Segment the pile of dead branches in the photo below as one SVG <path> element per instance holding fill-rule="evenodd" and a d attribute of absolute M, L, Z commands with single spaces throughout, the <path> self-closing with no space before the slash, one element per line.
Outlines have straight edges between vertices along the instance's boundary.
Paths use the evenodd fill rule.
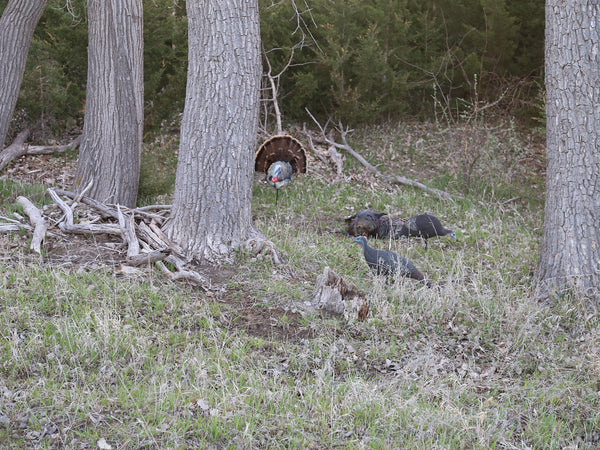
<path fill-rule="evenodd" d="M 77 195 L 72 192 L 56 189 L 47 189 L 48 193 L 55 204 L 45 206 L 43 210 L 38 209 L 28 198 L 21 196 L 17 198 L 17 203 L 21 205 L 27 218 L 16 215 L 16 219 L 2 217 L 6 222 L 0 224 L 0 232 L 24 230 L 33 232 L 30 249 L 41 255 L 43 243 L 47 235 L 108 235 L 122 239 L 121 252 L 126 255 L 117 270 L 122 274 L 134 273 L 140 266 L 154 264 L 171 280 L 186 280 L 194 283 L 208 291 L 210 283 L 199 273 L 190 267 L 190 261 L 185 258 L 183 250 L 166 236 L 161 228 L 170 213 L 171 205 L 153 205 L 132 209 L 117 205 L 106 205 L 84 195 Z"/>

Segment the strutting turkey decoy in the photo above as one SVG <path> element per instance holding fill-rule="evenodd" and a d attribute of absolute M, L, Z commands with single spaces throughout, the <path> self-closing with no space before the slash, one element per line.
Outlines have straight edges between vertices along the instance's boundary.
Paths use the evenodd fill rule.
<path fill-rule="evenodd" d="M 405 222 L 398 235 L 398 237 L 419 237 L 424 239 L 426 248 L 427 248 L 427 239 L 432 237 L 447 236 L 456 237 L 456 233 L 454 231 L 445 228 L 437 217 L 429 214 L 422 214 L 410 218 Z"/>
<path fill-rule="evenodd" d="M 348 234 L 352 236 L 371 236 L 379 238 L 396 238 L 404 223 L 403 221 L 388 214 L 378 212 L 372 209 L 364 209 L 345 219 L 348 227 Z"/>
<path fill-rule="evenodd" d="M 390 278 L 397 274 L 406 277 L 414 279 L 423 283 L 428 287 L 434 286 L 430 281 L 425 279 L 424 275 L 406 258 L 392 251 L 375 249 L 368 245 L 366 237 L 362 236 L 358 236 L 353 239 L 362 246 L 365 259 L 368 265 L 376 275 L 385 275 L 387 284 Z"/>
<path fill-rule="evenodd" d="M 276 205 L 278 200 L 278 195 L 279 189 L 288 184 L 291 180 L 293 173 L 306 173 L 306 169 L 307 163 L 305 150 L 299 141 L 293 137 L 288 135 L 280 135 L 272 137 L 263 143 L 255 154 L 255 171 L 264 172 L 267 174 L 267 182 L 276 189 Z"/>

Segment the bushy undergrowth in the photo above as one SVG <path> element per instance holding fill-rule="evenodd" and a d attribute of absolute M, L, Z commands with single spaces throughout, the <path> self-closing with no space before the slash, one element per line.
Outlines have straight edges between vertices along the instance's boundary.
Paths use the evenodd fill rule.
<path fill-rule="evenodd" d="M 389 185 L 365 173 L 349 159 L 345 177 L 334 181 L 318 163 L 311 164 L 307 175 L 298 176 L 280 192 L 277 208 L 274 191 L 257 174 L 254 192 L 254 222 L 279 248 L 286 262 L 279 266 L 241 253 L 234 267 L 224 267 L 214 292 L 206 293 L 190 286 L 168 284 L 156 270 L 140 278 L 119 278 L 109 266 L 92 271 L 52 267 L 14 248 L 21 235 L 2 235 L 0 289 L 0 443 L 5 447 L 84 448 L 110 445 L 116 448 L 595 448 L 599 440 L 598 353 L 600 334 L 596 317 L 565 298 L 550 307 L 536 303 L 530 292 L 543 219 L 541 186 L 509 172 L 510 154 L 528 153 L 527 141 L 505 142 L 511 131 L 477 130 L 489 147 L 473 167 L 468 194 L 460 173 L 469 159 L 449 145 L 456 132 L 402 125 L 358 130 L 350 143 L 383 172 L 408 175 L 464 196 L 445 202 L 409 188 Z M 436 285 L 432 290 L 406 279 L 389 286 L 371 276 L 356 244 L 344 234 L 344 217 L 367 206 L 403 217 L 426 211 L 434 213 L 457 232 L 457 238 L 432 240 L 427 251 L 419 240 L 371 240 L 372 246 L 392 249 L 410 258 Z M 309 298 L 317 276 L 327 266 L 359 286 L 371 303 L 371 313 L 365 323 L 318 315 L 301 316 L 284 306 Z M 511 186 L 500 195 L 496 186 L 501 182 Z M 489 157 L 499 169 L 491 171 Z M 513 169 L 526 172 L 524 163 Z M 519 195 L 528 186 L 529 197 Z"/>

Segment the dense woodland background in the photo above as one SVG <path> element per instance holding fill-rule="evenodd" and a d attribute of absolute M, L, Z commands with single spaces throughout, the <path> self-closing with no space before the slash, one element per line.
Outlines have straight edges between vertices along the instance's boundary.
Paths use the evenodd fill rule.
<path fill-rule="evenodd" d="M 269 61 L 279 86 L 278 97 L 286 119 L 292 121 L 307 119 L 305 107 L 319 118 L 332 117 L 353 125 L 409 116 L 421 119 L 455 121 L 477 108 L 493 104 L 487 111 L 514 116 L 528 126 L 543 117 L 543 55 L 544 1 L 527 2 L 512 0 L 442 0 L 431 2 L 411 0 L 289 1 L 260 0 L 262 37 L 265 54 Z M 7 142 L 22 128 L 38 124 L 34 139 L 60 138 L 63 132 L 81 125 L 85 106 L 85 89 L 87 69 L 87 31 L 85 1 L 51 0 L 35 32 L 15 116 Z M 187 26 L 185 2 L 180 0 L 144 0 L 146 130 L 156 130 L 172 122 L 182 110 L 187 66 Z M 6 6 L 8 0 L 0 0 L 0 11 Z M 268 99 L 271 93 L 265 89 L 264 98 Z"/>

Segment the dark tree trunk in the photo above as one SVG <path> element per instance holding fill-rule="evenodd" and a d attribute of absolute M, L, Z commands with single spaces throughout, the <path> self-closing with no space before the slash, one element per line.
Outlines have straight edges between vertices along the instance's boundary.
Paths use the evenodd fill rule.
<path fill-rule="evenodd" d="M 7 5 L 0 19 L 0 151 L 4 148 L 5 139 L 18 97 L 25 67 L 30 43 L 36 26 L 47 4 L 47 0 L 10 0 Z"/>
<path fill-rule="evenodd" d="M 189 25 L 189 61 L 186 100 L 182 124 L 173 208 L 170 223 L 167 228 L 169 236 L 194 256 L 200 259 L 215 262 L 230 261 L 234 251 L 255 233 L 251 221 L 251 208 L 253 173 L 253 157 L 255 152 L 259 102 L 259 90 L 261 74 L 259 20 L 257 1 L 231 0 L 188 0 L 187 5 Z"/>
<path fill-rule="evenodd" d="M 92 187 L 86 194 L 103 203 L 116 203 L 132 207 L 136 205 L 140 166 L 143 126 L 143 49 L 142 0 L 88 0 L 89 37 L 87 89 L 85 119 L 74 190 L 80 193 L 90 182 Z"/>
<path fill-rule="evenodd" d="M 600 299 L 600 55 L 600 27 L 598 21 L 600 14 L 600 3 L 584 0 L 547 0 L 546 7 L 547 170 L 545 216 L 538 271 L 538 297 L 547 298 L 559 293 L 572 292 L 579 300 L 592 300 L 597 306 Z"/>

